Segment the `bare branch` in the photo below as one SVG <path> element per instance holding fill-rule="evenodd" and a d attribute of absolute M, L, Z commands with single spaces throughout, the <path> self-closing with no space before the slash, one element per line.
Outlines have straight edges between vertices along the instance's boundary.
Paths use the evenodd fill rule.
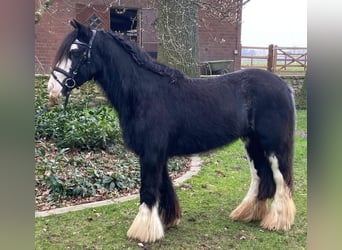
<path fill-rule="evenodd" d="M 243 0 L 211 0 L 213 1 L 207 0 L 199 0 L 199 3 L 200 7 L 204 12 L 206 16 L 208 16 L 222 20 L 224 20 L 228 22 L 233 24 L 242 22 L 241 21 L 241 6 L 242 8 L 241 1 Z"/>
<path fill-rule="evenodd" d="M 244 5 L 251 1 L 252 0 L 244 0 L 242 5 Z"/>
<path fill-rule="evenodd" d="M 54 0 L 41 0 L 39 3 L 39 7 L 37 11 L 35 11 L 35 24 L 37 24 L 40 20 L 45 11 L 49 9 L 48 8 L 52 5 L 53 1 Z"/>

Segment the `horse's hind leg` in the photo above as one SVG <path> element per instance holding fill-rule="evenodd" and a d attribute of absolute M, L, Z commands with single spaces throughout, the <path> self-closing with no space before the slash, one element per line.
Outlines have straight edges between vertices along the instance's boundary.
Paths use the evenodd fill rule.
<path fill-rule="evenodd" d="M 248 222 L 256 220 L 261 220 L 265 215 L 267 211 L 267 197 L 260 197 L 259 193 L 260 188 L 264 187 L 260 185 L 260 170 L 259 171 L 261 165 L 265 164 L 264 159 L 255 157 L 260 155 L 260 147 L 254 141 L 246 140 L 245 143 L 246 149 L 249 157 L 248 158 L 250 167 L 251 177 L 251 181 L 249 189 L 246 195 L 238 207 L 230 214 L 230 218 L 234 220 L 238 220 Z M 262 179 L 263 182 L 261 184 L 265 181 Z"/>
<path fill-rule="evenodd" d="M 265 173 L 270 173 L 273 180 L 272 184 L 274 191 L 267 194 L 268 198 L 273 198 L 269 211 L 261 221 L 261 227 L 271 230 L 289 230 L 294 221 L 296 210 L 292 195 L 293 193 L 293 171 L 292 167 L 293 161 L 293 152 L 294 140 L 293 136 L 294 128 L 294 118 L 287 119 L 289 120 L 284 119 L 285 115 L 281 116 L 273 116 L 272 122 L 273 128 L 270 128 L 270 124 L 267 120 L 271 118 L 264 117 L 260 122 L 256 129 L 258 132 L 257 137 L 264 152 L 263 156 L 267 158 L 268 164 Z M 269 185 L 267 180 L 264 185 L 266 190 Z M 289 112 L 288 117 L 293 117 L 294 114 Z M 260 189 L 259 196 L 263 194 L 262 189 Z M 265 176 L 268 180 L 269 174 L 265 175 Z M 261 180 L 265 177 L 261 176 Z M 281 118 L 277 120 L 276 117 Z"/>
<path fill-rule="evenodd" d="M 261 220 L 267 212 L 267 205 L 266 200 L 259 200 L 257 196 L 258 196 L 258 190 L 260 179 L 257 174 L 257 172 L 254 166 L 253 161 L 250 161 L 251 181 L 249 189 L 246 195 L 238 207 L 230 214 L 230 218 L 234 220 L 238 220 L 248 222 L 255 220 Z"/>
<path fill-rule="evenodd" d="M 291 227 L 294 221 L 296 210 L 292 195 L 292 176 L 288 176 L 288 179 L 285 173 L 288 173 L 288 170 L 282 168 L 278 158 L 275 154 L 271 154 L 268 156 L 273 175 L 273 177 L 276 187 L 275 195 L 268 213 L 266 215 L 261 222 L 261 227 L 271 230 L 289 230 Z M 288 175 L 292 175 L 291 171 Z"/>
<path fill-rule="evenodd" d="M 239 206 L 231 213 L 230 217 L 234 220 L 239 220 L 248 222 L 254 220 L 261 220 L 261 227 L 271 230 L 288 230 L 293 225 L 296 209 L 292 197 L 292 183 L 293 179 L 292 174 L 292 150 L 284 150 L 277 156 L 269 151 L 264 149 L 266 144 L 262 144 L 256 137 L 249 139 L 246 148 L 249 155 L 252 179 L 249 191 Z M 274 198 L 269 209 L 267 209 L 267 198 Z"/>

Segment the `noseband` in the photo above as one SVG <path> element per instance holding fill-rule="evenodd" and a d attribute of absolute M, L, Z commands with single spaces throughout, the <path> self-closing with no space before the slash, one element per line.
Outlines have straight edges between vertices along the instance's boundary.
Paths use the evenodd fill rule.
<path fill-rule="evenodd" d="M 92 30 L 92 36 L 88 44 L 82 42 L 76 41 L 72 43 L 77 45 L 84 46 L 87 48 L 84 52 L 80 60 L 73 69 L 72 69 L 68 72 L 56 66 L 53 70 L 51 74 L 54 78 L 62 87 L 62 92 L 64 93 L 65 97 L 64 109 L 67 109 L 66 108 L 69 98 L 71 92 L 74 88 L 78 88 L 82 83 L 81 84 L 76 82 L 75 78 L 78 73 L 78 71 L 82 64 L 86 62 L 90 63 L 91 51 L 92 45 L 96 34 L 96 30 Z M 65 79 L 62 81 L 59 80 L 55 73 L 55 72 L 59 72 L 65 76 Z"/>

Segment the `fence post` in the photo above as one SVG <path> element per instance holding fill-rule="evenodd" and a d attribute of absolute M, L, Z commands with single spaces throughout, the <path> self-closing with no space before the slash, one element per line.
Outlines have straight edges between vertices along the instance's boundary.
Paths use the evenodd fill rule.
<path fill-rule="evenodd" d="M 273 66 L 274 60 L 273 61 L 274 53 L 274 45 L 272 44 L 270 44 L 268 48 L 268 53 L 267 66 L 267 70 L 273 72 L 274 72 L 274 64 Z"/>
<path fill-rule="evenodd" d="M 273 50 L 273 65 L 272 63 L 273 67 L 273 71 L 271 72 L 276 73 L 277 71 L 277 67 L 278 51 L 278 46 L 276 45 L 274 45 Z"/>

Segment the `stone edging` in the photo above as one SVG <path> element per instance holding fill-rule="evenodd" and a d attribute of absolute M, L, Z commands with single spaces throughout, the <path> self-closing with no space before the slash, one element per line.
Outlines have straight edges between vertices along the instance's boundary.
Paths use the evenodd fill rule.
<path fill-rule="evenodd" d="M 50 215 L 66 213 L 67 212 L 77 211 L 82 210 L 88 208 L 93 208 L 107 205 L 119 203 L 131 200 L 139 197 L 138 193 L 133 195 L 129 195 L 127 196 L 114 199 L 110 199 L 96 202 L 89 203 L 66 207 L 53 209 L 46 211 L 36 211 L 35 213 L 35 217 L 45 217 Z M 190 169 L 184 174 L 178 178 L 173 181 L 173 182 L 176 187 L 178 186 L 183 182 L 193 176 L 198 174 L 199 171 L 202 163 L 200 157 L 196 155 L 191 157 Z"/>

